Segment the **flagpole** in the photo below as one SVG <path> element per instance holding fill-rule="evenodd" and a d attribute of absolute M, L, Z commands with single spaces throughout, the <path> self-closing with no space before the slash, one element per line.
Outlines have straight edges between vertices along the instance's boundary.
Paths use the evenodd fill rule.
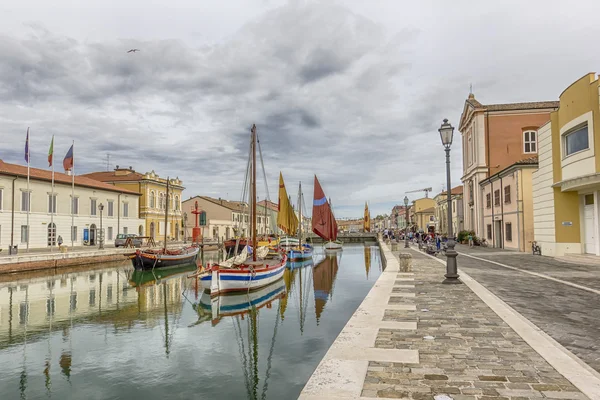
<path fill-rule="evenodd" d="M 74 224 L 74 205 L 75 203 L 74 198 L 75 200 L 74 193 L 74 139 L 72 144 L 73 150 L 72 158 L 73 156 L 73 158 L 71 170 L 72 182 L 72 199 L 71 212 L 72 216 L 71 233 L 72 251 L 74 248 L 74 234 L 73 230 Z"/>
<path fill-rule="evenodd" d="M 53 142 L 54 136 L 53 134 L 51 145 L 52 156 L 51 163 L 52 169 L 51 200 L 51 207 L 52 205 L 51 212 L 51 232 L 54 232 L 50 242 L 50 249 L 52 253 L 53 251 L 54 243 L 56 242 L 57 232 L 53 220 L 54 213 L 56 208 L 56 203 L 54 195 L 54 191 L 55 181 L 54 183 L 55 175 L 55 171 L 53 155 Z"/>
<path fill-rule="evenodd" d="M 30 251 L 29 250 L 30 226 L 30 210 L 31 206 L 30 183 L 30 161 L 29 138 L 29 128 L 28 126 L 27 135 L 27 207 L 27 223 L 26 221 L 27 229 L 27 235 L 26 252 Z"/>

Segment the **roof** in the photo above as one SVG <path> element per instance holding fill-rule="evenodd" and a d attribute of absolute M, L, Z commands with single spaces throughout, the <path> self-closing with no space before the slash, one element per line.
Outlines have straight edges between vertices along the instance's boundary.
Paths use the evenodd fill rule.
<path fill-rule="evenodd" d="M 458 195 L 463 194 L 463 188 L 462 184 L 451 189 L 451 195 Z M 447 195 L 447 191 L 442 191 L 444 192 L 440 192 L 436 197 L 438 196 Z"/>
<path fill-rule="evenodd" d="M 101 182 L 83 175 L 77 176 L 74 177 L 74 184 L 77 186 L 105 190 L 115 192 L 130 194 L 140 195 L 140 193 L 120 188 L 116 186 Z M 1 160 L 0 161 L 0 174 L 10 175 L 14 176 L 27 177 L 27 166 L 7 163 Z M 34 168 L 30 168 L 29 178 L 52 182 L 52 172 L 49 170 Z M 55 183 L 72 185 L 72 176 L 59 172 L 55 172 L 54 177 Z"/>
<path fill-rule="evenodd" d="M 484 108 L 489 111 L 499 111 L 522 110 L 540 109 L 555 108 L 559 108 L 560 102 L 558 101 L 543 101 L 539 102 L 527 102 L 517 103 L 497 104 L 483 105 Z"/>
<path fill-rule="evenodd" d="M 508 171 L 514 168 L 521 166 L 534 166 L 534 167 L 538 165 L 538 155 L 533 155 L 535 156 L 528 157 L 520 160 L 508 166 L 502 170 L 494 174 L 483 180 L 479 184 L 480 186 L 489 182 L 496 179 L 492 179 L 494 178 L 498 179 L 498 177 L 504 174 Z"/>
<path fill-rule="evenodd" d="M 264 200 L 262 200 L 258 202 L 258 205 L 264 207 L 266 202 L 267 209 L 268 208 L 273 211 L 279 211 L 279 209 L 278 204 L 274 203 L 270 201 Z"/>
<path fill-rule="evenodd" d="M 219 198 L 213 198 L 206 196 L 195 196 L 197 197 L 229 209 L 234 211 L 238 211 L 240 212 L 244 211 L 248 211 L 247 208 L 243 207 L 244 203 L 236 201 L 231 201 Z"/>
<path fill-rule="evenodd" d="M 103 182 L 133 181 L 138 181 L 142 180 L 144 175 L 140 173 L 136 172 L 132 170 L 125 170 L 121 171 L 120 170 L 121 174 L 116 174 L 116 171 L 106 171 L 96 172 L 85 174 L 83 176 Z"/>

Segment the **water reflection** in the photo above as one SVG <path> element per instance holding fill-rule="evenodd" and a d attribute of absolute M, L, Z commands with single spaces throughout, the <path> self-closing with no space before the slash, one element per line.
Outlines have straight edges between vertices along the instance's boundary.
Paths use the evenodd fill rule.
<path fill-rule="evenodd" d="M 267 399 L 294 398 L 377 277 L 378 250 L 356 246 L 337 253 L 315 255 L 315 261 L 289 264 L 282 280 L 254 292 L 225 295 L 212 298 L 199 287 L 197 279 L 187 279 L 195 265 L 150 271 L 135 271 L 127 264 L 72 270 L 51 276 L 41 273 L 0 277 L 0 363 L 5 366 L 0 378 L 0 398 L 78 398 L 87 393 L 96 398 L 167 398 L 175 394 L 181 397 Z M 206 253 L 205 263 L 218 261 L 218 254 Z M 199 383 L 198 377 L 210 376 Z M 333 303 L 334 288 L 337 302 Z"/>

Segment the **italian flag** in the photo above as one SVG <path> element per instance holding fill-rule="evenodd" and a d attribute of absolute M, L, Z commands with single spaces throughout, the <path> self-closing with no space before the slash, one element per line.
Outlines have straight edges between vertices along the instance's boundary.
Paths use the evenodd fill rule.
<path fill-rule="evenodd" d="M 53 134 L 52 138 L 48 154 L 48 158 L 49 166 L 52 166 L 53 160 L 53 148 L 54 136 Z"/>

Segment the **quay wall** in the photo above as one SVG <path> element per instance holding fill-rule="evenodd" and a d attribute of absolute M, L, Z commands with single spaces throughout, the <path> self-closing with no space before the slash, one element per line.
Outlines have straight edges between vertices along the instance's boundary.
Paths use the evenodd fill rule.
<path fill-rule="evenodd" d="M 0 258 L 0 274 L 9 274 L 13 273 L 55 269 L 68 267 L 119 261 L 126 261 L 124 254 L 132 252 L 132 249 L 108 249 L 104 250 L 88 251 L 83 252 L 81 251 L 69 253 L 52 253 L 10 256 Z"/>

